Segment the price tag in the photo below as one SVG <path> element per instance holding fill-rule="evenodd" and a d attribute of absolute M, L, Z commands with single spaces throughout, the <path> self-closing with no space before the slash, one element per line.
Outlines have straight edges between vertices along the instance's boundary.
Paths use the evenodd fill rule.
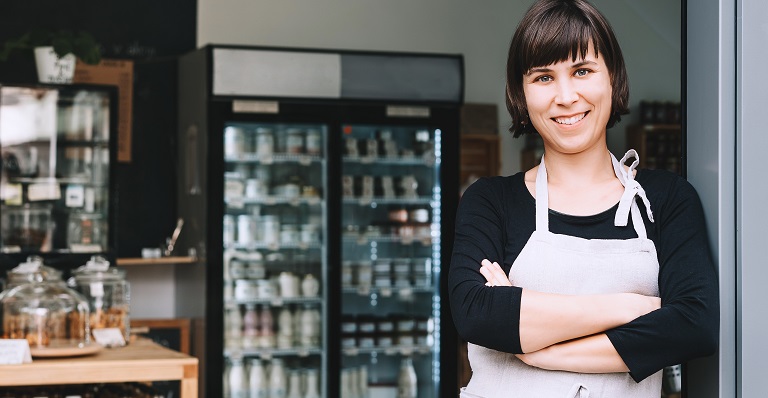
<path fill-rule="evenodd" d="M 283 305 L 284 303 L 282 299 L 283 298 L 275 298 L 271 300 L 271 305 L 274 306 L 279 307 Z"/>
<path fill-rule="evenodd" d="M 268 165 L 273 163 L 273 157 L 270 155 L 262 155 L 259 157 L 259 161 L 263 164 Z"/>
<path fill-rule="evenodd" d="M 350 356 L 354 356 L 358 355 L 359 351 L 357 348 L 347 348 L 344 350 L 344 354 Z"/>
<path fill-rule="evenodd" d="M 300 199 L 298 198 L 292 198 L 289 200 L 289 204 L 294 207 L 295 207 L 299 206 L 300 202 Z"/>
<path fill-rule="evenodd" d="M 392 290 L 389 288 L 381 288 L 380 291 L 381 296 L 384 297 L 390 297 L 392 294 Z"/>
<path fill-rule="evenodd" d="M 299 162 L 301 165 L 308 166 L 311 164 L 311 158 L 307 156 L 302 156 L 299 158 Z"/>
<path fill-rule="evenodd" d="M 401 355 L 410 355 L 413 353 L 413 349 L 409 347 L 401 347 L 400 350 Z"/>
<path fill-rule="evenodd" d="M 309 355 L 309 350 L 305 348 L 302 348 L 298 350 L 297 355 L 301 357 L 308 357 Z"/>
<path fill-rule="evenodd" d="M 409 299 L 413 297 L 413 289 L 411 288 L 401 288 L 398 293 L 400 298 L 406 300 L 404 299 Z"/>
<path fill-rule="evenodd" d="M 0 339 L 0 365 L 14 365 L 32 362 L 29 345 L 27 339 Z"/>
<path fill-rule="evenodd" d="M 397 352 L 398 351 L 394 348 L 386 348 L 384 351 L 385 354 L 391 356 L 396 354 Z"/>
<path fill-rule="evenodd" d="M 92 329 L 93 336 L 98 343 L 106 347 L 112 347 L 125 346 L 126 343 L 123 335 L 121 330 L 117 328 L 99 328 L 97 329 Z"/>

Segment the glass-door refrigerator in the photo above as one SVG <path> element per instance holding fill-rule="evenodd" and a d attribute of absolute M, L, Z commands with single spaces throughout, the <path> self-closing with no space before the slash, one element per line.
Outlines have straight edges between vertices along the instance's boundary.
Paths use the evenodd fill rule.
<path fill-rule="evenodd" d="M 93 255 L 114 256 L 115 231 L 113 219 L 115 212 L 113 173 L 116 119 L 116 89 L 103 86 L 75 85 L 0 85 L 0 151 L 2 155 L 2 174 L 0 178 L 0 265 L 5 271 L 17 265 L 31 255 L 42 256 L 46 264 L 63 269 L 69 269 L 82 265 Z"/>
<path fill-rule="evenodd" d="M 461 56 L 289 49 L 234 46 L 206 46 L 179 59 L 179 215 L 187 221 L 177 246 L 197 251 L 200 262 L 176 273 L 177 315 L 197 319 L 195 353 L 201 360 L 202 392 L 209 397 L 273 396 L 278 397 L 423 397 L 456 395 L 456 343 L 444 288 L 446 274 L 440 271 L 450 255 L 454 210 L 458 196 L 458 116 L 463 86 Z"/>

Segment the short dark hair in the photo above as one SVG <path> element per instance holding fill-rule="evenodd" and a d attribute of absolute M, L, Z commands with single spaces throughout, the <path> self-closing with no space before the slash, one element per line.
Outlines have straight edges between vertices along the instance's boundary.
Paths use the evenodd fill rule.
<path fill-rule="evenodd" d="M 603 57 L 610 76 L 612 89 L 612 105 L 611 114 L 606 127 L 609 128 L 619 121 L 621 115 L 629 113 L 629 88 L 626 70 L 620 46 L 608 21 L 594 6 L 584 0 L 537 0 L 529 9 L 519 24 L 512 39 L 508 54 L 506 84 L 506 106 L 512 118 L 512 126 L 508 129 L 515 137 L 535 131 L 529 120 L 522 83 L 523 76 L 533 68 L 585 57 L 591 43 L 598 57 Z"/>

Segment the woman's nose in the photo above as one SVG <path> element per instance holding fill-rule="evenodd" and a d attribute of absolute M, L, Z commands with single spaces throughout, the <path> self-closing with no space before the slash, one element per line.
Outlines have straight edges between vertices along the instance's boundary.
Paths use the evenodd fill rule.
<path fill-rule="evenodd" d="M 569 80 L 565 79 L 560 79 L 557 83 L 557 89 L 555 101 L 561 105 L 570 105 L 578 100 L 578 94 L 573 84 Z"/>

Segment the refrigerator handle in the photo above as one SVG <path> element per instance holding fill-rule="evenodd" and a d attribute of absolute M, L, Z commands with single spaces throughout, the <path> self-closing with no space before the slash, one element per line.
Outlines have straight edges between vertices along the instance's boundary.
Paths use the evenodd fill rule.
<path fill-rule="evenodd" d="M 185 144 L 186 144 L 185 152 L 186 162 L 185 172 L 186 192 L 190 195 L 199 195 L 202 191 L 200 185 L 200 163 L 198 157 L 198 130 L 196 125 L 192 124 L 187 128 Z"/>

